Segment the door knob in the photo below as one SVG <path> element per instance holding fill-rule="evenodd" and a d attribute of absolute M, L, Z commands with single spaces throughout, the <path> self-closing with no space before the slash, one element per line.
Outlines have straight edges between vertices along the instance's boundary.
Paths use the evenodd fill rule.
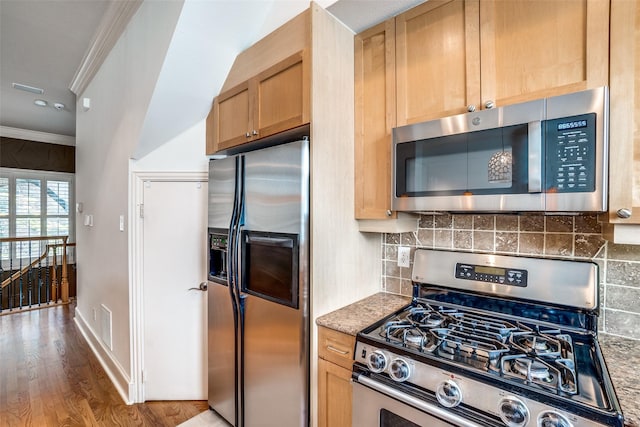
<path fill-rule="evenodd" d="M 190 288 L 187 290 L 192 290 L 207 291 L 208 287 L 207 283 L 205 282 L 201 282 L 197 288 L 195 287 Z"/>

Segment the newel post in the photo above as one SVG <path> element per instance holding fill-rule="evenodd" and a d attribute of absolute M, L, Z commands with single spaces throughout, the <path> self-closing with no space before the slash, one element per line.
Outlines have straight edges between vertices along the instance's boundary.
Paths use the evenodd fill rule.
<path fill-rule="evenodd" d="M 69 285 L 67 267 L 67 242 L 68 236 L 64 236 L 63 239 L 62 267 L 61 290 L 61 296 L 63 304 L 69 302 Z"/>
<path fill-rule="evenodd" d="M 53 249 L 53 256 L 51 274 L 52 275 L 51 280 L 51 301 L 57 301 L 58 297 L 58 293 L 57 270 L 57 245 L 47 245 L 47 252 L 49 249 Z"/>

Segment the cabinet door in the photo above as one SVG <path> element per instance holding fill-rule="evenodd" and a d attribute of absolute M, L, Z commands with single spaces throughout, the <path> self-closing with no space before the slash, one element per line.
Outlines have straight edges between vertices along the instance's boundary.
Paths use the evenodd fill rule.
<path fill-rule="evenodd" d="M 250 114 L 253 118 L 252 129 L 253 138 L 261 138 L 294 128 L 309 122 L 309 72 L 308 68 L 309 62 L 304 60 L 305 53 L 303 51 L 293 55 L 264 71 L 251 81 L 252 98 Z"/>
<path fill-rule="evenodd" d="M 352 394 L 351 371 L 322 359 L 318 359 L 318 427 L 350 427 L 352 424 Z"/>
<path fill-rule="evenodd" d="M 396 17 L 397 112 L 398 126 L 465 112 L 468 105 L 478 105 L 480 97 L 480 77 L 478 11 L 479 5 L 477 0 L 431 0 Z"/>
<path fill-rule="evenodd" d="M 609 2 L 600 0 L 532 0 L 516 1 L 482 0 L 480 4 L 481 51 L 481 93 L 483 106 L 487 101 L 492 101 L 497 105 L 502 105 L 608 85 Z"/>
<path fill-rule="evenodd" d="M 211 109 L 206 119 L 206 154 L 209 155 L 214 154 L 218 149 L 218 142 L 216 134 L 217 126 L 217 120 L 216 118 L 218 111 L 216 100 L 214 100 L 214 105 Z"/>
<path fill-rule="evenodd" d="M 610 116 L 610 129 L 609 212 L 608 221 L 612 223 L 627 224 L 640 224 L 640 6 L 637 1 L 615 0 L 611 2 L 611 47 Z M 624 210 L 630 211 L 631 216 L 627 218 Z"/>
<path fill-rule="evenodd" d="M 220 94 L 214 102 L 214 131 L 213 140 L 217 150 L 225 149 L 245 143 L 251 138 L 247 134 L 250 128 L 250 103 L 249 84 L 246 82 Z"/>
<path fill-rule="evenodd" d="M 355 36 L 355 210 L 355 219 L 381 219 L 397 216 L 391 213 L 391 151 L 392 143 L 391 131 L 396 124 L 395 97 L 395 21 L 391 19 Z"/>

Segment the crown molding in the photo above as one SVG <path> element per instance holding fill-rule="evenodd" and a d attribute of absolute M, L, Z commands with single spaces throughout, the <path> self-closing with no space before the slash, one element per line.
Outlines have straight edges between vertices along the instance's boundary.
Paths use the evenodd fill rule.
<path fill-rule="evenodd" d="M 82 60 L 68 88 L 78 97 L 85 90 L 120 37 L 133 16 L 140 6 L 143 0 L 128 0 L 124 1 L 112 1 L 104 15 Z"/>
<path fill-rule="evenodd" d="M 64 145 L 75 146 L 75 137 L 66 135 L 55 134 L 37 131 L 23 129 L 4 126 L 0 126 L 0 136 L 3 137 L 41 142 Z"/>

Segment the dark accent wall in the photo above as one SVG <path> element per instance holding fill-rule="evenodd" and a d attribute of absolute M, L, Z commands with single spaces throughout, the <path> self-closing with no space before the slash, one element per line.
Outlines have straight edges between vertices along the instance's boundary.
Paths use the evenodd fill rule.
<path fill-rule="evenodd" d="M 47 143 L 4 137 L 0 137 L 0 167 L 61 172 L 75 173 L 75 147 L 64 145 Z"/>

